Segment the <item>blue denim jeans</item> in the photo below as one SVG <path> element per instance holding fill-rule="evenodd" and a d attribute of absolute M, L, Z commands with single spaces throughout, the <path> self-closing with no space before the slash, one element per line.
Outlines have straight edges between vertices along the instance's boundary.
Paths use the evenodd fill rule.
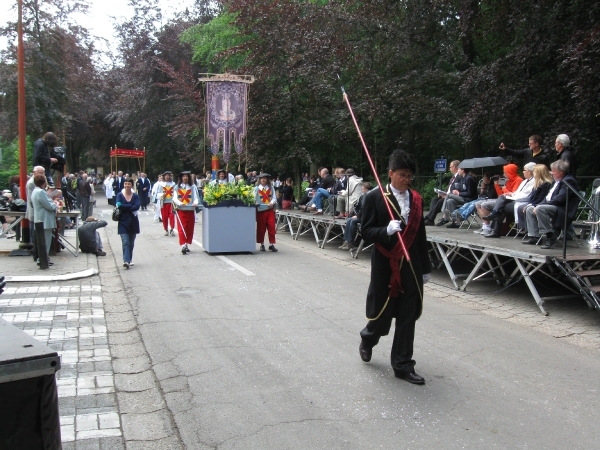
<path fill-rule="evenodd" d="M 454 211 L 454 214 L 460 214 L 463 220 L 467 218 L 474 212 L 476 208 L 476 203 L 480 200 L 475 200 L 464 204 L 459 208 Z"/>
<path fill-rule="evenodd" d="M 123 260 L 124 262 L 129 263 L 132 261 L 133 250 L 136 237 L 136 234 L 120 234 L 121 240 L 122 240 Z"/>
<path fill-rule="evenodd" d="M 358 217 L 351 217 L 346 220 L 346 226 L 344 230 L 344 241 L 354 247 L 354 242 L 356 235 L 358 221 Z"/>
<path fill-rule="evenodd" d="M 322 188 L 319 188 L 315 194 L 311 201 L 311 204 L 314 204 L 317 209 L 318 210 L 322 210 L 323 197 L 324 198 L 329 198 L 331 194 L 326 190 Z"/>

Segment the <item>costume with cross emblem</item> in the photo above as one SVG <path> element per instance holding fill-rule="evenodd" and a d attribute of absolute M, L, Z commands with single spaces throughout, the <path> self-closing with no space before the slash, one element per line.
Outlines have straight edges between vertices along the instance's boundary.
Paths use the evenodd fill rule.
<path fill-rule="evenodd" d="M 175 182 L 172 181 L 172 171 L 165 171 L 163 174 L 163 180 L 159 185 L 157 191 L 157 196 L 160 200 L 161 210 L 161 215 L 166 236 L 168 234 L 174 235 L 174 226 L 175 220 L 172 208 L 172 203 L 175 192 L 177 186 Z"/>
<path fill-rule="evenodd" d="M 262 173 L 258 175 L 259 185 L 255 187 L 254 192 L 255 201 L 258 206 L 256 215 L 257 225 L 257 233 L 256 242 L 260 244 L 260 250 L 265 251 L 264 243 L 265 231 L 268 231 L 269 246 L 269 250 L 273 252 L 279 251 L 275 247 L 276 240 L 275 236 L 276 232 L 275 207 L 277 202 L 276 197 L 275 190 L 270 181 L 270 175 L 266 173 Z"/>
<path fill-rule="evenodd" d="M 195 208 L 199 202 L 199 198 L 196 185 L 191 184 L 191 175 L 189 171 L 183 171 L 179 177 L 179 182 L 174 188 L 172 202 L 176 211 L 176 218 L 179 240 L 179 244 L 182 245 L 182 253 L 185 254 L 190 251 L 188 245 L 191 245 L 193 239 L 195 220 Z"/>

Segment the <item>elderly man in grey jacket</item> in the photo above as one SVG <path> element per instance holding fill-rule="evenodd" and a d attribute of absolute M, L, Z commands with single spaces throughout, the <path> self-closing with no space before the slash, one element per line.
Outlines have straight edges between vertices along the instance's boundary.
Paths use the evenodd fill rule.
<path fill-rule="evenodd" d="M 362 177 L 357 176 L 352 168 L 348 168 L 345 173 L 348 178 L 347 190 L 338 192 L 336 207 L 336 218 L 341 218 L 347 216 L 349 212 L 361 196 L 362 192 L 361 188 L 363 181 Z"/>

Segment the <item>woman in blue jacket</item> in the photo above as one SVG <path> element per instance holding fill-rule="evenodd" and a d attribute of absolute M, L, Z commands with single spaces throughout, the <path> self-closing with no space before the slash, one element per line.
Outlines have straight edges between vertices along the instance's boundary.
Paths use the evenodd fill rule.
<path fill-rule="evenodd" d="M 116 206 L 120 209 L 120 214 L 118 224 L 118 233 L 122 239 L 123 259 L 123 266 L 127 269 L 133 265 L 132 259 L 135 240 L 140 231 L 138 212 L 140 208 L 140 197 L 132 190 L 134 183 L 132 178 L 127 178 L 124 182 L 124 187 L 123 191 L 118 193 L 116 197 Z"/>

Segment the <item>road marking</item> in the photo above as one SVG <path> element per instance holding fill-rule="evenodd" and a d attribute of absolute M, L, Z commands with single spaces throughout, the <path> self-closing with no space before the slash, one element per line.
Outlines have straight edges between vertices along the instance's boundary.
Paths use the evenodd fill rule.
<path fill-rule="evenodd" d="M 234 268 L 242 273 L 247 276 L 254 276 L 256 275 L 252 272 L 248 270 L 226 257 L 221 255 L 217 255 L 216 257 L 227 264 Z M 199 240 L 193 239 L 192 242 L 197 245 L 203 248 L 202 244 Z"/>
<path fill-rule="evenodd" d="M 248 276 L 254 276 L 255 274 L 253 273 L 241 266 L 224 256 L 220 255 L 216 257 L 244 274 Z"/>
<path fill-rule="evenodd" d="M 254 276 L 256 275 L 252 272 L 248 270 L 224 256 L 220 255 L 216 257 L 242 273 L 247 276 Z M 192 238 L 192 242 L 202 248 L 203 248 L 202 243 L 202 242 Z M 178 232 L 176 228 L 174 233 L 178 234 Z"/>

